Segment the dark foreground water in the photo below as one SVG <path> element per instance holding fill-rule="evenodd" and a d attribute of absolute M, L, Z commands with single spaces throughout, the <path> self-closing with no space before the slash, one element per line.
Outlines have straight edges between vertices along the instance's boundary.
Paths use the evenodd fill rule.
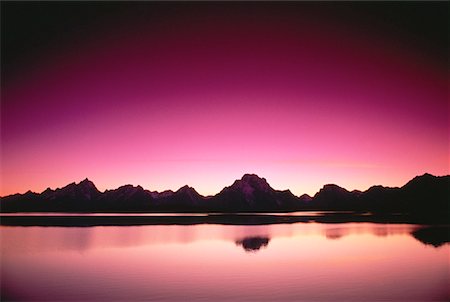
<path fill-rule="evenodd" d="M 67 300 L 90 301 L 292 301 L 447 301 L 449 297 L 449 244 L 430 238 L 423 226 L 403 224 L 346 223 L 324 224 L 311 222 L 304 223 L 257 225 L 220 225 L 214 224 L 180 225 L 66 227 L 41 227 L 1 226 L 1 286 L 2 300 L 61 301 Z"/>

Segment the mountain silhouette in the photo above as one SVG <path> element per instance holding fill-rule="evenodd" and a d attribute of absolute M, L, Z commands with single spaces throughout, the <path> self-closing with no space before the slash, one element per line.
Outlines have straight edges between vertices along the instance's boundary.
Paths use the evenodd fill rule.
<path fill-rule="evenodd" d="M 99 191 L 91 180 L 86 179 L 78 183 L 72 183 L 62 188 L 54 190 L 49 188 L 39 194 L 29 191 L 24 194 L 15 194 L 1 198 L 0 208 L 1 212 L 215 212 L 226 213 L 249 212 L 284 212 L 308 210 L 323 211 L 365 211 L 377 214 L 396 213 L 406 214 L 418 219 L 447 221 L 449 216 L 448 202 L 450 195 L 450 176 L 435 176 L 428 174 L 416 177 L 400 188 L 383 187 L 379 185 L 374 186 L 363 192 L 359 191 L 349 191 L 334 184 L 327 184 L 312 197 L 305 194 L 297 197 L 288 190 L 282 191 L 273 189 L 265 179 L 253 174 L 245 174 L 241 179 L 237 180 L 214 196 L 203 197 L 192 187 L 184 186 L 174 192 L 170 191 L 158 192 L 146 190 L 140 186 L 125 185 L 113 190 Z"/>
<path fill-rule="evenodd" d="M 227 212 L 235 212 L 264 211 L 293 210 L 299 205 L 299 199 L 288 190 L 282 191 L 274 190 L 267 182 L 265 178 L 261 178 L 254 174 L 245 174 L 240 180 L 236 180 L 231 186 L 225 188 L 213 198 L 211 203 L 217 210 Z"/>
<path fill-rule="evenodd" d="M 320 209 L 346 210 L 351 209 L 356 209 L 358 205 L 357 202 L 358 194 L 350 192 L 349 191 L 334 184 L 327 184 L 317 193 L 314 196 L 312 205 L 317 208 Z"/>

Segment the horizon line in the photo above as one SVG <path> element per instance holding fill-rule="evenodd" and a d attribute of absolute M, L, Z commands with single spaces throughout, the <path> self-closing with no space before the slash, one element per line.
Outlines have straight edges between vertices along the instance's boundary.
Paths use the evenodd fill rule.
<path fill-rule="evenodd" d="M 251 176 L 255 176 L 262 180 L 266 181 L 270 187 L 276 191 L 287 191 L 291 192 L 295 196 L 300 197 L 306 195 L 312 197 L 317 194 L 320 190 L 311 195 L 304 193 L 297 195 L 293 193 L 290 189 L 281 190 L 277 189 L 271 187 L 270 183 L 268 183 L 265 177 L 261 177 L 255 173 L 245 173 L 242 177 L 234 180 L 232 184 L 223 187 L 218 193 L 212 194 L 204 195 L 198 192 L 196 188 L 186 184 L 182 186 L 175 190 L 169 189 L 162 190 L 160 191 L 147 189 L 140 185 L 134 185 L 129 183 L 121 185 L 116 188 L 106 189 L 102 191 L 98 189 L 94 181 L 93 181 L 87 177 L 80 181 L 78 183 L 74 181 L 67 184 L 61 187 L 57 187 L 53 190 L 50 186 L 40 192 L 36 192 L 29 190 L 23 193 L 18 193 L 20 192 L 0 196 L 2 198 L 14 195 L 24 195 L 30 193 L 37 194 L 41 194 L 47 190 L 55 191 L 59 189 L 62 189 L 72 184 L 76 185 L 80 185 L 83 181 L 87 181 L 91 182 L 94 186 L 100 193 L 104 193 L 107 191 L 113 191 L 125 186 L 140 187 L 146 191 L 160 193 L 169 191 L 176 192 L 180 190 L 184 187 L 187 187 L 193 189 L 200 195 L 203 197 L 212 197 L 220 193 L 224 188 L 232 186 L 235 182 L 243 179 L 247 175 Z M 371 185 L 368 189 L 364 190 L 356 189 L 350 190 L 335 183 L 327 183 L 322 185 L 321 188 L 322 189 L 326 186 L 333 185 L 337 186 L 351 192 L 357 191 L 362 192 L 366 191 L 372 187 L 381 186 L 387 188 L 400 188 L 402 187 L 414 179 L 418 177 L 423 177 L 427 175 L 438 178 L 443 177 L 450 176 L 450 174 L 440 175 L 434 175 L 430 173 L 426 172 L 425 173 L 414 176 L 401 186 L 387 186 L 379 184 L 375 184 Z"/>

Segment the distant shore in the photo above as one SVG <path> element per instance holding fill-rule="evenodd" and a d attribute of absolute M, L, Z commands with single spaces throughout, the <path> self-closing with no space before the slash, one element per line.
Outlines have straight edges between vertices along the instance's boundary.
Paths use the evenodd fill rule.
<path fill-rule="evenodd" d="M 91 216 L 87 213 L 68 213 L 68 215 L 59 213 L 42 215 L 35 213 L 31 215 L 26 214 L 10 215 L 0 215 L 0 224 L 3 226 L 57 226 L 72 227 L 107 226 L 126 226 L 149 225 L 185 225 L 208 224 L 235 225 L 254 225 L 277 224 L 285 224 L 302 222 L 307 223 L 313 222 L 320 223 L 346 223 L 355 222 L 388 223 L 427 224 L 433 225 L 438 224 L 448 224 L 443 220 L 439 220 L 421 217 L 416 217 L 405 214 L 380 214 L 349 212 L 327 212 L 310 215 L 296 212 L 295 214 L 283 213 L 181 213 L 154 213 L 154 216 L 139 216 L 138 213 L 130 213 L 126 215 L 123 213 L 114 213 L 118 215 L 107 215 L 110 213 L 90 213 L 96 216 Z"/>

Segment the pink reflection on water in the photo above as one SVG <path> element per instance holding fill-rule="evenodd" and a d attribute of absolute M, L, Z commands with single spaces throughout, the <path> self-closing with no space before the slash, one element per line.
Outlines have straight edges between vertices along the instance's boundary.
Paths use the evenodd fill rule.
<path fill-rule="evenodd" d="M 209 225 L 69 228 L 42 227 L 1 227 L 2 251 L 2 292 L 19 299 L 38 300 L 110 300 L 207 301 L 248 299 L 261 301 L 308 300 L 360 301 L 369 298 L 375 300 L 445 300 L 448 296 L 448 244 L 437 248 L 422 244 L 409 234 L 419 226 L 407 225 L 388 225 L 364 223 L 332 224 L 298 223 L 287 225 L 238 226 Z M 246 254 L 242 245 L 235 244 L 246 239 L 254 241 L 258 238 L 267 238 L 267 244 L 262 241 L 262 248 Z"/>
<path fill-rule="evenodd" d="M 169 225 L 134 226 L 122 227 L 72 227 L 68 228 L 52 227 L 1 227 L 4 234 L 1 241 L 5 247 L 2 252 L 10 253 L 33 252 L 45 250 L 72 250 L 83 251 L 93 249 L 102 249 L 112 247 L 126 247 L 133 246 L 176 243 L 180 244 L 198 241 L 223 240 L 232 242 L 246 238 L 259 237 L 300 237 L 306 239 L 312 235 L 320 236 L 324 235 L 329 239 L 336 239 L 347 235 L 370 234 L 378 236 L 390 235 L 409 234 L 419 227 L 412 225 L 389 225 L 365 223 L 352 223 L 325 225 L 313 223 L 302 223 L 300 224 L 286 224 L 237 226 L 231 225 L 189 225 L 185 226 Z M 20 237 L 24 240 L 16 240 Z"/>

